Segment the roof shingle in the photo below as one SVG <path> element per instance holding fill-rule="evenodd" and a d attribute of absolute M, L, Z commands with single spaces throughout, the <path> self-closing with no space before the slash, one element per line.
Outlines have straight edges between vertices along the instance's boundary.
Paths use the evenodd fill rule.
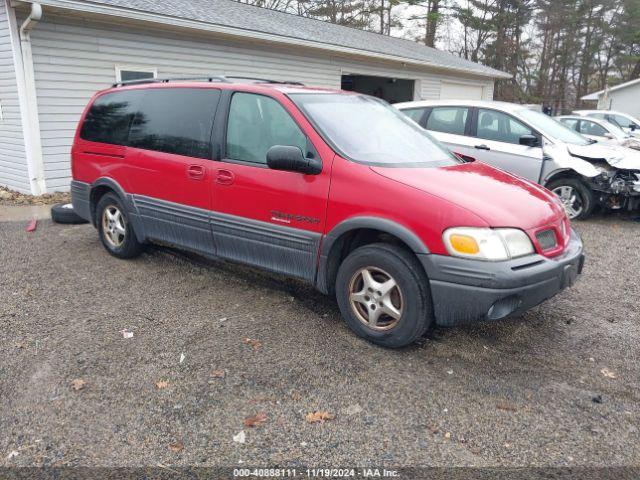
<path fill-rule="evenodd" d="M 495 78 L 509 76 L 504 72 L 463 59 L 448 53 L 407 40 L 334 24 L 318 20 L 245 4 L 230 0 L 164 0 L 160 2 L 153 0 L 94 0 L 89 3 L 123 8 L 226 27 L 258 32 L 334 46 L 360 50 L 364 53 L 383 54 L 440 68 L 464 71 L 473 74 Z"/>

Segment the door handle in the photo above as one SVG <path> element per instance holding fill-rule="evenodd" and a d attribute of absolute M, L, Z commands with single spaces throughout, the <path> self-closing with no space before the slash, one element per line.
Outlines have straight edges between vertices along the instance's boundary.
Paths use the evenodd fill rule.
<path fill-rule="evenodd" d="M 473 148 L 477 149 L 482 150 L 488 150 L 486 151 L 492 150 L 486 144 L 482 144 L 481 145 L 477 145 Z"/>
<path fill-rule="evenodd" d="M 233 184 L 235 177 L 234 173 L 232 171 L 224 169 L 218 169 L 216 177 L 216 183 L 223 185 L 229 185 Z"/>
<path fill-rule="evenodd" d="M 189 165 L 187 168 L 187 176 L 192 179 L 197 180 L 201 180 L 204 178 L 205 174 L 205 169 L 203 166 L 199 165 Z"/>

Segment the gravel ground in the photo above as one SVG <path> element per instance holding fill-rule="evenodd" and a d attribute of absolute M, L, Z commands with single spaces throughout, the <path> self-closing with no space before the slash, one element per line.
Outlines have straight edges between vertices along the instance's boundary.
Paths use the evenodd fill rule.
<path fill-rule="evenodd" d="M 134 261 L 121 261 L 107 255 L 91 225 L 61 226 L 44 220 L 33 233 L 24 232 L 25 222 L 0 222 L 0 460 L 0 466 L 150 466 L 161 465 L 244 466 L 304 465 L 315 466 L 605 466 L 640 465 L 640 366 L 638 359 L 640 334 L 639 223 L 615 216 L 577 224 L 589 253 L 584 274 L 573 288 L 518 318 L 455 329 L 434 329 L 417 345 L 396 351 L 379 348 L 355 337 L 342 322 L 335 304 L 306 286 L 238 266 L 189 258 L 170 249 L 154 248 Z M 306 423 L 307 412 L 328 411 L 336 417 L 324 423 Z M 265 424 L 247 428 L 242 421 L 262 411 L 267 415 Z M 244 445 L 232 440 L 242 430 L 247 435 Z M 133 331 L 133 338 L 124 338 L 122 330 Z M 224 379 L 211 374 L 223 369 Z"/>

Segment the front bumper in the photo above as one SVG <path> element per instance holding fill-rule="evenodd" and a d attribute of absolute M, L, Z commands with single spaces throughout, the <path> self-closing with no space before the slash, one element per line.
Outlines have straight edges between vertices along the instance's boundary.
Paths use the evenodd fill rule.
<path fill-rule="evenodd" d="M 536 255 L 503 262 L 489 262 L 472 260 L 440 255 L 420 255 L 419 257 L 429 278 L 435 318 L 437 325 L 451 326 L 485 320 L 495 320 L 521 313 L 537 305 L 573 284 L 582 270 L 584 258 L 582 241 L 575 231 L 572 231 L 571 241 L 560 256 L 552 258 Z"/>

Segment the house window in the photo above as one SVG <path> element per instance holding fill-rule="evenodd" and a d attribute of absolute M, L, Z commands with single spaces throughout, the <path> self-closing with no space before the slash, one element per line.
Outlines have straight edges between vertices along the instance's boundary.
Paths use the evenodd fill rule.
<path fill-rule="evenodd" d="M 157 69 L 153 68 L 146 67 L 126 66 L 116 66 L 116 81 L 119 82 L 157 78 Z"/>

